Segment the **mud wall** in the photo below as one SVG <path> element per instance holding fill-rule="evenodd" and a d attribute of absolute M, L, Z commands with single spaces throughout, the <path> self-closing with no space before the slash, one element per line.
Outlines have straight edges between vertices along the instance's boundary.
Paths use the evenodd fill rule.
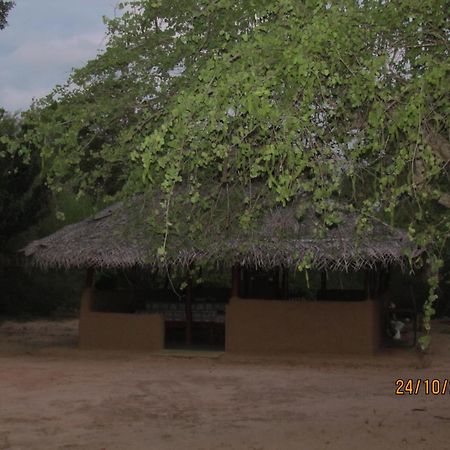
<path fill-rule="evenodd" d="M 164 348 L 164 320 L 161 314 L 134 314 L 103 312 L 96 312 L 92 311 L 92 304 L 95 303 L 95 297 L 96 293 L 94 289 L 88 288 L 83 293 L 81 303 L 79 327 L 79 346 L 84 349 L 139 350 L 156 351 Z"/>
<path fill-rule="evenodd" d="M 372 354 L 380 347 L 380 320 L 379 305 L 377 301 L 369 300 L 355 302 L 337 301 L 271 301 L 265 300 L 232 298 L 226 310 L 226 351 L 237 353 L 339 353 Z"/>

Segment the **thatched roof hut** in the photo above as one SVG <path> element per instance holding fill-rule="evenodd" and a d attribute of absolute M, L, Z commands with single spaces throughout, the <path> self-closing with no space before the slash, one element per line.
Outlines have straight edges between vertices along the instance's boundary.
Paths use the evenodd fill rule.
<path fill-rule="evenodd" d="M 372 221 L 363 233 L 357 231 L 358 222 L 356 213 L 340 211 L 340 224 L 325 229 L 316 215 L 310 210 L 303 208 L 304 214 L 298 215 L 298 201 L 286 207 L 279 207 L 266 211 L 251 229 L 244 230 L 240 227 L 228 228 L 211 222 L 198 237 L 189 237 L 188 221 L 178 229 L 172 228 L 167 241 L 165 258 L 161 259 L 160 247 L 164 239 L 163 224 L 164 216 L 153 201 L 146 201 L 143 196 L 137 196 L 131 201 L 118 203 L 83 221 L 67 226 L 47 237 L 32 242 L 23 249 L 25 255 L 31 257 L 34 264 L 43 267 L 76 268 L 86 267 L 105 268 L 156 267 L 166 264 L 185 267 L 195 263 L 213 263 L 229 266 L 236 264 L 257 268 L 271 268 L 277 266 L 294 267 L 303 261 L 306 256 L 312 268 L 343 270 L 369 268 L 378 265 L 403 264 L 407 254 L 419 253 L 408 240 L 406 233 L 380 222 Z"/>

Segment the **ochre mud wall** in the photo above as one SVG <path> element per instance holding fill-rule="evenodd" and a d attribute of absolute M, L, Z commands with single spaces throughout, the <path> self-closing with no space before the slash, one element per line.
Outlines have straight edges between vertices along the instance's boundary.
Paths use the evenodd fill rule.
<path fill-rule="evenodd" d="M 92 312 L 91 307 L 95 298 L 95 289 L 89 288 L 83 292 L 81 304 L 79 328 L 79 346 L 84 349 L 92 349 L 96 348 L 100 349 L 123 350 L 143 350 L 152 351 L 164 349 L 164 320 L 161 314 L 135 314 L 100 312 Z"/>
<path fill-rule="evenodd" d="M 375 352 L 380 346 L 380 315 L 378 302 L 371 300 L 353 302 L 331 301 L 275 301 L 232 298 L 226 312 L 226 351 L 238 353 L 305 353 L 309 352 L 370 354 Z"/>

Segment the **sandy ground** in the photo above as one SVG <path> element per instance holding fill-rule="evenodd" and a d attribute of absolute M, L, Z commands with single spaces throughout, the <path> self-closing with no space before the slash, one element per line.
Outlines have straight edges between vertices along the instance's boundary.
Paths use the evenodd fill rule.
<path fill-rule="evenodd" d="M 400 378 L 450 378 L 450 322 L 435 325 L 434 345 L 429 357 L 424 360 L 411 351 L 396 349 L 371 358 L 313 356 L 266 358 L 177 356 L 80 351 L 76 348 L 77 320 L 58 322 L 37 321 L 25 323 L 5 322 L 0 325 L 0 449 L 251 449 L 255 450 L 324 449 L 450 449 L 450 388 L 446 395 L 395 395 L 395 379 Z"/>

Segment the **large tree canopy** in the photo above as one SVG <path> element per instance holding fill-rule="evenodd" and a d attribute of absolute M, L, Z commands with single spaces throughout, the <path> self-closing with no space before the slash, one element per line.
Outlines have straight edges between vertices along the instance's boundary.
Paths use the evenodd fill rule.
<path fill-rule="evenodd" d="M 450 233 L 448 113 L 449 29 L 446 0 L 351 0 L 215 1 L 193 0 L 164 2 L 140 1 L 124 3 L 122 16 L 108 21 L 106 50 L 83 68 L 75 71 L 66 85 L 58 88 L 28 113 L 27 120 L 35 124 L 27 140 L 40 148 L 50 186 L 69 185 L 78 193 L 109 195 L 126 192 L 162 190 L 165 222 L 161 254 L 179 220 L 192 220 L 192 233 L 201 233 L 201 223 L 227 204 L 227 192 L 242 192 L 231 200 L 240 203 L 240 216 L 231 218 L 238 226 L 249 227 L 262 209 L 304 196 L 327 227 L 340 221 L 335 206 L 344 203 L 361 213 L 361 230 L 368 216 L 408 229 L 411 238 L 435 255 L 440 253 Z"/>

